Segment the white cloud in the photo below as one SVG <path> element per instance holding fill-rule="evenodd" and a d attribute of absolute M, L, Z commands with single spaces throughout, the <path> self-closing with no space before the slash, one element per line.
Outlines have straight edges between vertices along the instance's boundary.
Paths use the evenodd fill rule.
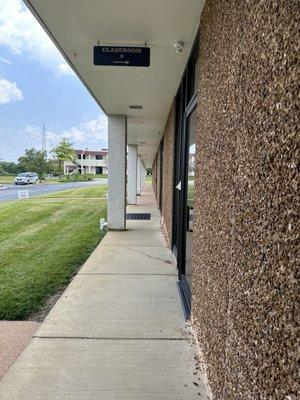
<path fill-rule="evenodd" d="M 40 139 L 42 136 L 42 127 L 38 127 L 34 125 L 30 124 L 32 125 L 27 125 L 23 131 L 22 130 L 22 134 L 26 137 L 26 140 L 31 140 Z"/>
<path fill-rule="evenodd" d="M 7 59 L 0 57 L 0 61 L 7 64 L 11 64 L 11 61 Z"/>
<path fill-rule="evenodd" d="M 107 117 L 104 115 L 99 115 L 97 118 L 80 123 L 78 126 L 74 126 L 67 130 L 63 130 L 58 132 L 52 131 L 46 129 L 46 136 L 48 149 L 55 146 L 60 141 L 64 138 L 69 139 L 71 143 L 78 147 L 82 146 L 84 147 L 93 145 L 97 148 L 102 147 L 107 148 Z M 38 126 L 30 124 L 18 132 L 11 140 L 15 140 L 18 143 L 29 142 L 31 146 L 40 146 L 42 135 L 42 126 Z"/>
<path fill-rule="evenodd" d="M 46 130 L 47 148 L 49 156 L 50 155 L 50 151 L 62 138 L 67 137 L 73 144 L 74 148 L 85 148 L 87 147 L 92 150 L 102 148 L 107 148 L 107 117 L 102 114 L 92 120 L 83 120 L 83 122 L 73 127 L 68 130 L 60 131 L 54 131 Z M 0 149 L 2 156 L 7 160 L 17 160 L 24 152 L 26 148 L 34 147 L 41 150 L 42 144 L 42 123 L 39 125 L 30 124 L 19 130 L 13 132 L 6 129 L 0 128 Z"/>
<path fill-rule="evenodd" d="M 59 64 L 57 68 L 58 68 L 59 73 L 63 74 L 64 75 L 75 75 L 74 71 L 71 68 L 67 63 L 62 63 L 60 64 Z"/>
<path fill-rule="evenodd" d="M 47 139 L 53 146 L 57 144 L 61 139 L 66 138 L 68 139 L 77 146 L 81 144 L 90 143 L 99 146 L 100 142 L 102 147 L 107 147 L 107 117 L 104 115 L 98 115 L 100 116 L 92 120 L 86 121 L 82 123 L 77 127 L 75 126 L 61 132 L 47 132 Z"/>
<path fill-rule="evenodd" d="M 82 130 L 81 130 L 76 127 L 72 127 L 71 129 L 67 131 L 63 131 L 62 133 L 58 135 L 59 138 L 63 138 L 64 137 L 70 140 L 71 141 L 80 142 L 84 142 L 85 138 L 85 132 Z"/>
<path fill-rule="evenodd" d="M 65 74 L 66 69 L 61 70 L 61 65 L 66 63 L 54 44 L 24 4 L 19 0 L 0 0 L 0 44 L 7 46 L 13 54 L 25 54 L 36 60 L 42 65 L 55 73 Z"/>
<path fill-rule="evenodd" d="M 21 91 L 17 86 L 15 82 L 11 82 L 5 79 L 0 79 L 0 104 L 4 104 L 9 102 L 12 101 L 18 101 L 24 99 L 23 95 Z"/>
<path fill-rule="evenodd" d="M 88 121 L 81 124 L 82 128 L 87 132 L 91 138 L 98 139 L 100 134 L 103 139 L 105 138 L 106 140 L 107 136 L 107 117 L 104 115 L 100 115 L 100 116 L 93 120 Z"/>

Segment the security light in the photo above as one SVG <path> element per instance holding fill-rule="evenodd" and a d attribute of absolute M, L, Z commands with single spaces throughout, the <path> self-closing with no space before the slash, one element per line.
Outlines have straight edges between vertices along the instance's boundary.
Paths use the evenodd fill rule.
<path fill-rule="evenodd" d="M 179 42 L 175 42 L 174 45 L 176 52 L 177 53 L 181 53 L 185 44 L 184 42 L 180 41 Z"/>

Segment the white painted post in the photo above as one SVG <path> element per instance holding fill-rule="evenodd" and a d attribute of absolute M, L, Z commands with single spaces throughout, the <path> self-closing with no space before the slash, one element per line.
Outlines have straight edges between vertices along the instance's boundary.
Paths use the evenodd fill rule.
<path fill-rule="evenodd" d="M 127 196 L 128 204 L 137 204 L 137 146 L 135 145 L 128 145 L 128 173 L 127 180 L 128 178 L 127 185 Z"/>
<path fill-rule="evenodd" d="M 142 188 L 146 187 L 145 186 L 145 167 L 143 162 L 142 164 Z"/>
<path fill-rule="evenodd" d="M 141 161 L 140 156 L 138 156 L 137 163 L 137 190 L 136 188 L 137 192 L 137 195 L 140 195 L 141 193 Z"/>
<path fill-rule="evenodd" d="M 140 168 L 140 177 L 141 183 L 140 182 L 141 189 L 141 193 L 143 189 L 143 164 L 141 159 Z"/>
<path fill-rule="evenodd" d="M 140 173 L 140 177 L 141 181 L 140 185 L 141 187 L 141 191 L 143 190 L 144 186 L 144 164 L 142 160 L 141 159 L 140 168 L 141 172 Z"/>
<path fill-rule="evenodd" d="M 108 171 L 108 230 L 125 230 L 126 226 L 125 214 L 126 210 L 126 173 L 127 123 L 127 117 L 124 115 L 108 115 L 108 148 L 109 152 Z"/>

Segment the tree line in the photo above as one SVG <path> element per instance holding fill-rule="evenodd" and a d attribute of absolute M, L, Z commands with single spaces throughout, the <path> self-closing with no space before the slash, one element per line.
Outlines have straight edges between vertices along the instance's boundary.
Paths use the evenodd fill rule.
<path fill-rule="evenodd" d="M 17 162 L 0 161 L 0 175 L 16 175 L 22 172 L 34 172 L 38 174 L 40 179 L 43 179 L 46 175 L 51 174 L 57 176 L 61 176 L 63 173 L 63 162 L 67 160 L 75 160 L 75 153 L 71 143 L 70 143 L 68 139 L 64 138 L 49 152 L 54 157 L 49 159 L 46 151 L 38 150 L 32 147 L 33 148 L 26 149 L 24 155 L 18 158 Z"/>

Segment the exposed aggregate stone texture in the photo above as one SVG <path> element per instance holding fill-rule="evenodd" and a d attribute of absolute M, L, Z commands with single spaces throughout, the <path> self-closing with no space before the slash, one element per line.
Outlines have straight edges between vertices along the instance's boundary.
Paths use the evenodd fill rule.
<path fill-rule="evenodd" d="M 240 400 L 288 400 L 300 398 L 297 362 L 298 358 L 299 318 L 299 258 L 299 197 L 298 193 L 299 171 L 299 73 L 299 26 L 300 2 L 295 0 L 242 0 L 207 0 L 200 20 L 200 38 L 199 89 L 196 163 L 193 256 L 192 318 L 206 362 L 209 381 L 215 400 Z"/>
<path fill-rule="evenodd" d="M 165 231 L 166 229 L 166 238 L 169 245 L 171 245 L 172 237 L 172 231 L 173 189 L 173 180 L 174 158 L 174 151 L 175 109 L 175 102 L 173 102 L 167 121 L 164 131 L 164 135 L 163 136 L 164 140 L 163 163 L 163 184 L 162 207 L 162 215 Z"/>

